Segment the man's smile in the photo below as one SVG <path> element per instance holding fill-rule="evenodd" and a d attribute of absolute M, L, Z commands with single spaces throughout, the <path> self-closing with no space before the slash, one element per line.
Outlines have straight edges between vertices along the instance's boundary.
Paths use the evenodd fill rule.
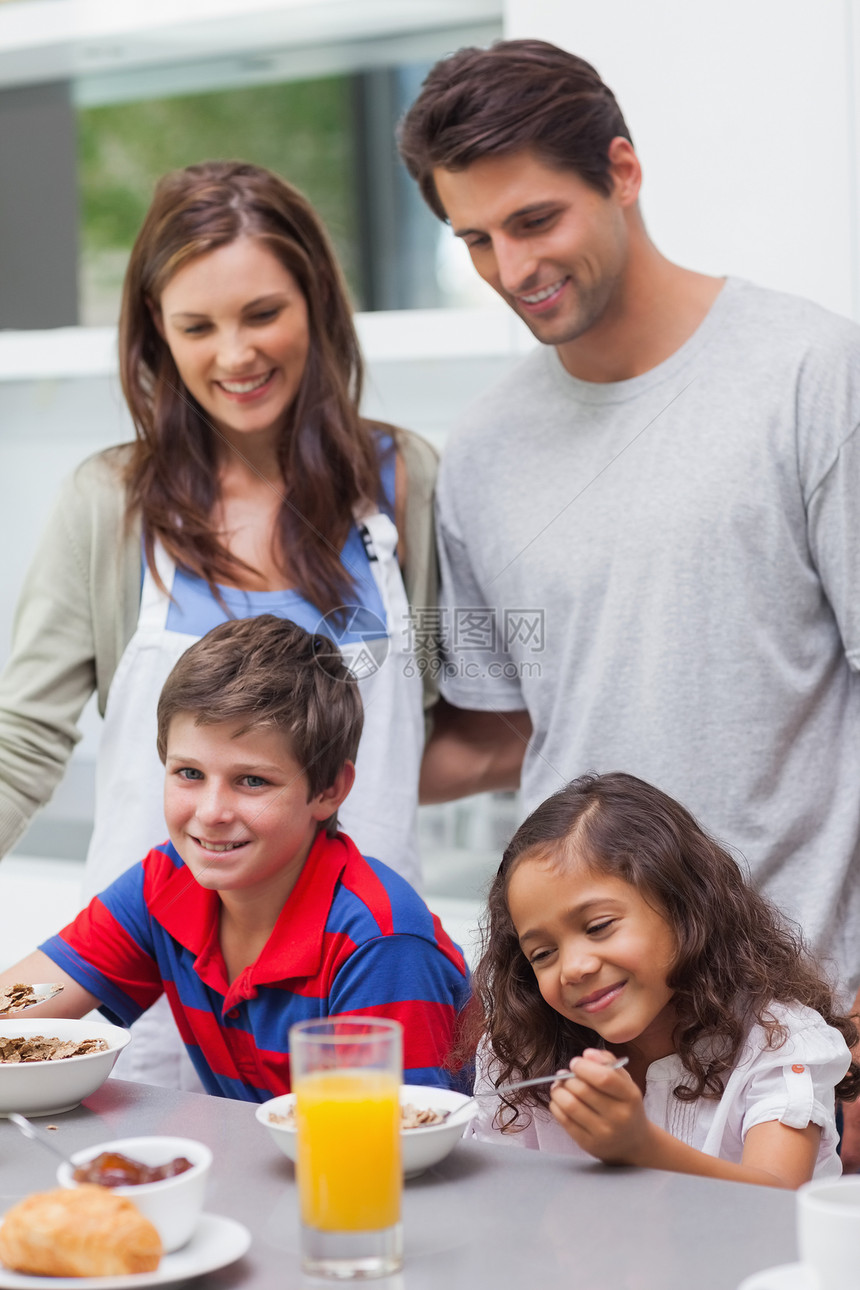
<path fill-rule="evenodd" d="M 517 301 L 533 308 L 542 305 L 551 300 L 554 302 L 570 279 L 566 276 L 532 293 L 516 295 Z"/>

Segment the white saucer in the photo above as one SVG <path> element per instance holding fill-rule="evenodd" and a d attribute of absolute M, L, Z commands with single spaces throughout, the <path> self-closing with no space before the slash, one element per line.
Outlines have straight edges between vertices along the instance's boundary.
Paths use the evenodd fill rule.
<path fill-rule="evenodd" d="M 737 1290 L 813 1290 L 813 1282 L 807 1266 L 801 1262 L 776 1266 L 759 1272 L 745 1279 Z"/>
<path fill-rule="evenodd" d="M 221 1268 L 240 1258 L 250 1246 L 251 1234 L 243 1225 L 229 1218 L 204 1213 L 192 1238 L 183 1248 L 162 1257 L 158 1270 L 150 1273 L 101 1277 L 44 1277 L 14 1272 L 0 1265 L 0 1290 L 126 1290 L 135 1290 L 166 1285 Z"/>

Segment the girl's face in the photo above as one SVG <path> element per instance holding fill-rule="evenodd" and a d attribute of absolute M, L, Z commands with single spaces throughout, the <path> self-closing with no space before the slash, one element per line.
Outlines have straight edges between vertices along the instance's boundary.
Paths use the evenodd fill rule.
<path fill-rule="evenodd" d="M 677 950 L 677 939 L 666 918 L 626 881 L 593 868 L 580 859 L 552 864 L 538 858 L 523 860 L 515 870 L 508 885 L 508 908 L 523 952 L 533 968 L 542 998 L 555 1010 L 576 1023 L 597 1032 L 612 1050 L 631 1049 L 650 1062 L 675 1051 L 671 1038 L 675 1017 L 671 1003 L 673 992 L 667 983 Z"/>
<path fill-rule="evenodd" d="M 295 278 L 263 243 L 249 237 L 242 238 L 187 262 L 168 281 L 155 312 L 156 325 L 169 348 L 182 381 L 223 436 L 236 446 L 248 445 L 249 436 L 276 441 L 286 423 L 304 374 L 310 343 L 307 304 Z"/>

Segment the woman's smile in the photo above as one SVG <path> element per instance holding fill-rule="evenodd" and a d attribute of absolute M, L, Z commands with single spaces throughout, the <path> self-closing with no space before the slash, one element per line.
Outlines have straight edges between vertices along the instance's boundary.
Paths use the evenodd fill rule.
<path fill-rule="evenodd" d="M 272 369 L 258 376 L 239 379 L 229 379 L 223 378 L 216 382 L 228 397 L 234 398 L 238 401 L 250 401 L 255 397 L 268 392 L 267 388 L 274 378 L 276 372 Z"/>

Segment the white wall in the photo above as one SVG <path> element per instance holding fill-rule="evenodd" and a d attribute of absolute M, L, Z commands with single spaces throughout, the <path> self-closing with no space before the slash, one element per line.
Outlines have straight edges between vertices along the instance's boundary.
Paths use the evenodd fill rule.
<path fill-rule="evenodd" d="M 643 210 L 651 235 L 661 250 L 679 263 L 713 274 L 734 273 L 763 284 L 808 296 L 837 311 L 860 319 L 857 261 L 856 38 L 860 15 L 856 0 L 601 0 L 505 0 L 505 36 L 542 38 L 563 46 L 592 62 L 618 99 L 644 166 Z"/>

